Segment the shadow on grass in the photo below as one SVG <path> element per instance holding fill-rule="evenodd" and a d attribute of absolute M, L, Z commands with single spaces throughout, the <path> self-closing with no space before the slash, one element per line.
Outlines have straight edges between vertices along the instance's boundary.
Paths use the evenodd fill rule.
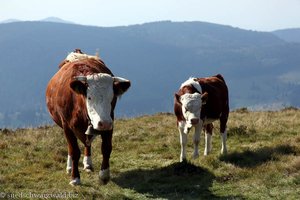
<path fill-rule="evenodd" d="M 247 150 L 243 152 L 234 152 L 230 154 L 226 155 L 220 157 L 220 160 L 225 162 L 230 163 L 242 168 L 251 168 L 259 166 L 269 161 L 274 161 L 278 160 L 278 156 L 281 155 L 286 155 L 293 154 L 295 155 L 297 153 L 294 147 L 289 145 L 278 145 L 280 146 L 270 147 L 265 147 L 255 150 L 256 151 Z"/>
<path fill-rule="evenodd" d="M 134 190 L 139 193 L 141 193 L 150 198 L 182 199 L 233 199 L 237 198 L 240 199 L 244 199 L 241 197 L 232 197 L 234 196 L 219 197 L 213 194 L 210 190 L 215 176 L 207 170 L 203 168 L 194 165 L 190 163 L 184 162 L 186 163 L 175 163 L 171 165 L 161 168 L 151 170 L 139 169 L 134 170 L 124 173 L 117 177 L 112 180 L 121 187 L 130 189 Z"/>

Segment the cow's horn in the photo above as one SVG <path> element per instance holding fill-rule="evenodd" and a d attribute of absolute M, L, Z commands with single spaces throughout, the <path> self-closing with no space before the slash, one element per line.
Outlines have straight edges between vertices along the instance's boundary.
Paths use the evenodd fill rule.
<path fill-rule="evenodd" d="M 79 75 L 81 76 L 76 76 L 73 78 L 74 80 L 86 82 L 87 81 L 87 77 L 85 76 Z"/>
<path fill-rule="evenodd" d="M 113 77 L 114 81 L 119 82 L 130 82 L 130 81 L 124 78 L 120 77 Z"/>

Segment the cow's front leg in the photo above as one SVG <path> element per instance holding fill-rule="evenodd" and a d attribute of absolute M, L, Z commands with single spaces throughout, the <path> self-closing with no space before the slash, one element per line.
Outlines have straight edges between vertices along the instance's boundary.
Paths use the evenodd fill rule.
<path fill-rule="evenodd" d="M 193 159 L 195 159 L 199 157 L 199 150 L 198 146 L 199 148 L 200 136 L 202 127 L 202 123 L 201 122 L 199 123 L 195 126 L 195 131 L 193 139 L 194 147 Z"/>
<path fill-rule="evenodd" d="M 85 146 L 84 156 L 83 160 L 84 170 L 87 172 L 92 172 L 93 170 L 93 166 L 91 156 L 91 146 Z"/>
<path fill-rule="evenodd" d="M 102 139 L 102 143 L 101 147 L 103 158 L 101 166 L 101 169 L 99 174 L 100 178 L 100 182 L 103 184 L 107 184 L 110 179 L 109 161 L 111 152 L 112 150 L 112 131 L 106 131 L 101 134 Z"/>
<path fill-rule="evenodd" d="M 180 135 L 181 152 L 180 155 L 180 162 L 186 161 L 186 154 L 187 138 L 187 133 L 184 133 L 185 124 L 184 122 L 180 122 L 178 126 L 178 128 Z"/>

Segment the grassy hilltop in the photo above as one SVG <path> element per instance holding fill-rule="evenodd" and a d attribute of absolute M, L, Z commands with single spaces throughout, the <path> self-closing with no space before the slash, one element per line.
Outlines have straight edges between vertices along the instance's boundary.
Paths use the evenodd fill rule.
<path fill-rule="evenodd" d="M 82 186 L 74 187 L 69 185 L 69 176 L 65 172 L 67 153 L 67 146 L 61 130 L 56 126 L 27 129 L 9 130 L 5 129 L 0 131 L 0 198 L 12 199 L 13 197 L 32 198 L 38 197 L 45 198 L 49 195 L 59 195 L 76 199 L 240 199 L 300 199 L 300 110 L 288 109 L 276 112 L 250 112 L 243 110 L 230 113 L 228 128 L 228 155 L 220 156 L 220 137 L 218 133 L 218 123 L 215 123 L 212 154 L 206 157 L 203 156 L 204 144 L 204 134 L 201 135 L 200 158 L 191 161 L 192 151 L 192 134 L 189 134 L 188 151 L 189 162 L 184 164 L 178 163 L 180 150 L 179 135 L 176 126 L 175 116 L 170 114 L 159 114 L 128 119 L 120 119 L 115 121 L 115 128 L 113 140 L 113 150 L 111 158 L 111 171 L 112 179 L 108 185 L 98 185 L 98 175 L 101 161 L 100 146 L 100 137 L 93 142 L 93 159 L 95 172 L 85 173 L 80 165 Z"/>

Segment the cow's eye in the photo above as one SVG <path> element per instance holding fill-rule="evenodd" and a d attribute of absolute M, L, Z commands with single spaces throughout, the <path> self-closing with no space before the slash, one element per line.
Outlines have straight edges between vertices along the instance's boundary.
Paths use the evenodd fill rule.
<path fill-rule="evenodd" d="M 88 100 L 91 100 L 91 97 L 88 97 Z"/>
<path fill-rule="evenodd" d="M 186 106 L 185 109 L 185 113 L 188 112 L 188 108 Z"/>

